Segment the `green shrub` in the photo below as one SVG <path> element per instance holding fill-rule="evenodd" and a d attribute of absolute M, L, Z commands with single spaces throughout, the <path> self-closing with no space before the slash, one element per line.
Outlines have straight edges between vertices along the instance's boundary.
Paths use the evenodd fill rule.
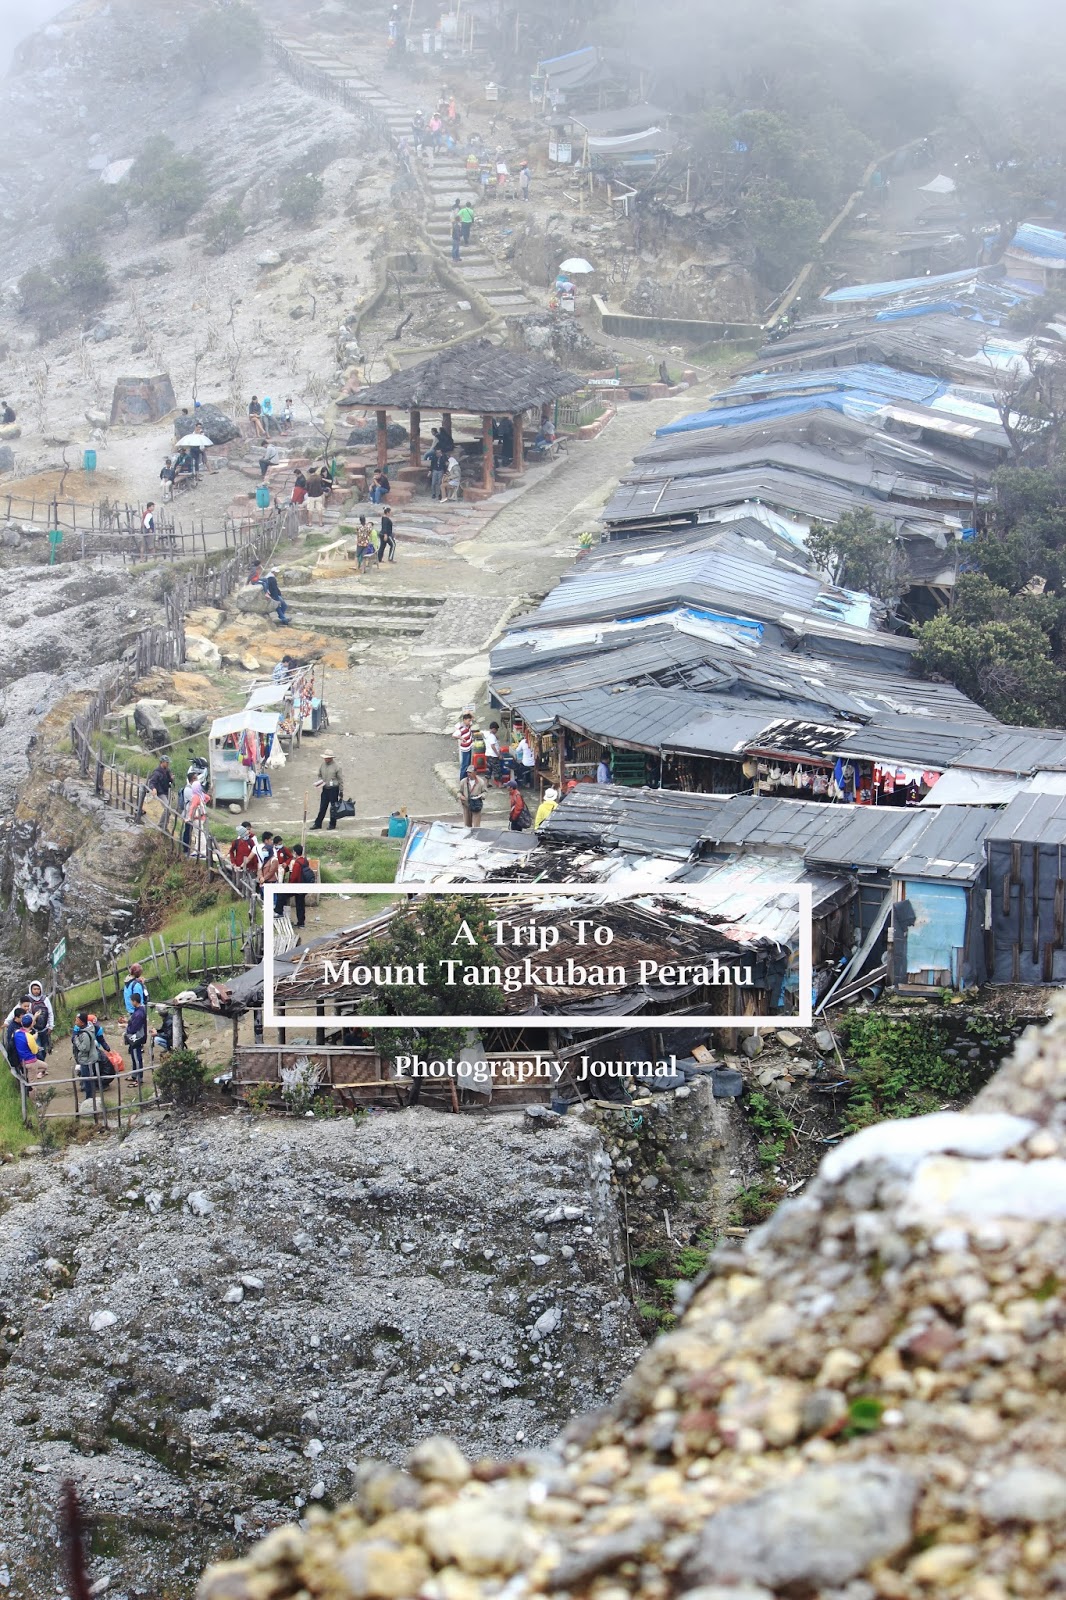
<path fill-rule="evenodd" d="M 124 223 L 127 219 L 127 209 L 125 197 L 118 187 L 97 181 L 80 191 L 59 207 L 55 220 L 56 233 L 65 252 L 74 257 L 92 249 L 99 234 L 104 229 Z"/>
<path fill-rule="evenodd" d="M 844 1128 L 848 1133 L 882 1120 L 921 1115 L 939 1109 L 945 1101 L 970 1099 L 992 1074 L 996 1064 L 986 1057 L 972 1062 L 964 1051 L 948 1056 L 950 1034 L 935 1018 L 923 1016 L 919 1019 L 894 1018 L 875 1012 L 847 1014 L 839 1027 L 843 1046 L 855 1063 Z"/>
<path fill-rule="evenodd" d="M 306 172 L 290 177 L 280 190 L 279 207 L 281 213 L 295 223 L 306 224 L 312 221 L 320 206 L 324 196 L 324 182 L 318 174 Z"/>
<path fill-rule="evenodd" d="M 225 81 L 231 81 L 256 69 L 263 54 L 265 39 L 263 28 L 251 7 L 245 4 L 227 4 L 215 6 L 192 22 L 187 31 L 182 58 L 204 89 Z"/>
<path fill-rule="evenodd" d="M 45 337 L 67 325 L 78 317 L 93 313 L 109 298 L 112 288 L 105 263 L 98 257 L 90 254 L 55 258 L 46 268 L 32 268 L 22 275 L 18 282 L 19 304 L 22 314 L 34 321 L 41 336 Z"/>
<path fill-rule="evenodd" d="M 757 1152 L 760 1163 L 764 1166 L 771 1167 L 777 1164 L 794 1132 L 794 1124 L 784 1111 L 761 1093 L 753 1093 L 744 1100 L 749 1121 L 759 1141 Z"/>
<path fill-rule="evenodd" d="M 207 217 L 204 222 L 203 233 L 206 248 L 213 254 L 224 254 L 243 237 L 247 227 L 242 214 L 240 206 L 236 201 L 229 201 Z"/>
<path fill-rule="evenodd" d="M 136 203 L 143 204 L 156 219 L 162 236 L 182 233 L 188 221 L 202 206 L 208 195 L 208 185 L 200 162 L 192 157 L 182 156 L 167 135 L 154 135 L 145 142 L 130 172 L 131 193 Z"/>
<path fill-rule="evenodd" d="M 198 1104 L 203 1100 L 206 1084 L 206 1068 L 199 1054 L 192 1049 L 172 1050 L 164 1056 L 155 1072 L 155 1084 L 163 1099 L 172 1099 L 176 1105 L 188 1108 Z"/>

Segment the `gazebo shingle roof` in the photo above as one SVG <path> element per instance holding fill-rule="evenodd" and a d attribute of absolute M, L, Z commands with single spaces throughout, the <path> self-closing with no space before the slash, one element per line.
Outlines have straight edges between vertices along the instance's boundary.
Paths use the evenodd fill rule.
<path fill-rule="evenodd" d="M 488 340 L 479 340 L 438 353 L 427 360 L 343 398 L 339 405 L 381 408 L 445 410 L 464 413 L 513 415 L 539 404 L 546 403 L 584 387 L 582 378 L 538 357 L 493 346 Z"/>

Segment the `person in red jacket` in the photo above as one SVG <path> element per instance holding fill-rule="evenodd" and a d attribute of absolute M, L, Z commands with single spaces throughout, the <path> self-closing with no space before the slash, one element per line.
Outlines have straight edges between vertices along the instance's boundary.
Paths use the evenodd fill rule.
<path fill-rule="evenodd" d="M 256 858 L 256 839 L 251 821 L 244 820 L 240 825 L 240 829 L 229 850 L 229 859 L 236 869 L 252 868 L 248 863 Z"/>

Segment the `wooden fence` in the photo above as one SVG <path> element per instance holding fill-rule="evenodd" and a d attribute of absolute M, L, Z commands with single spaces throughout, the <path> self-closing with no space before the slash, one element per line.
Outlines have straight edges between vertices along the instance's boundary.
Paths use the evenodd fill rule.
<path fill-rule="evenodd" d="M 211 525 L 203 518 L 178 521 L 165 505 L 155 505 L 156 532 L 147 548 L 141 533 L 142 508 L 108 502 L 84 503 L 47 498 L 24 500 L 10 494 L 0 499 L 0 519 L 38 524 L 42 538 L 51 529 L 64 534 L 56 549 L 56 560 L 59 564 L 108 558 L 130 565 L 148 560 L 187 560 L 251 546 L 253 540 L 262 544 L 295 539 L 299 531 L 298 507 L 287 505 L 238 517 L 226 515 L 219 524 Z"/>

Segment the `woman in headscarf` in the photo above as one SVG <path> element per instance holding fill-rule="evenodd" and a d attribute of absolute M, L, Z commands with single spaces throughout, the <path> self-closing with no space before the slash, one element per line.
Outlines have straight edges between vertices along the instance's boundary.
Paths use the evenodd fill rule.
<path fill-rule="evenodd" d="M 38 1044 L 39 1054 L 42 1058 L 47 1055 L 51 1045 L 51 1035 L 54 1028 L 54 1010 L 42 983 L 34 980 L 29 986 L 28 992 L 32 1003 L 31 1007 Z"/>

